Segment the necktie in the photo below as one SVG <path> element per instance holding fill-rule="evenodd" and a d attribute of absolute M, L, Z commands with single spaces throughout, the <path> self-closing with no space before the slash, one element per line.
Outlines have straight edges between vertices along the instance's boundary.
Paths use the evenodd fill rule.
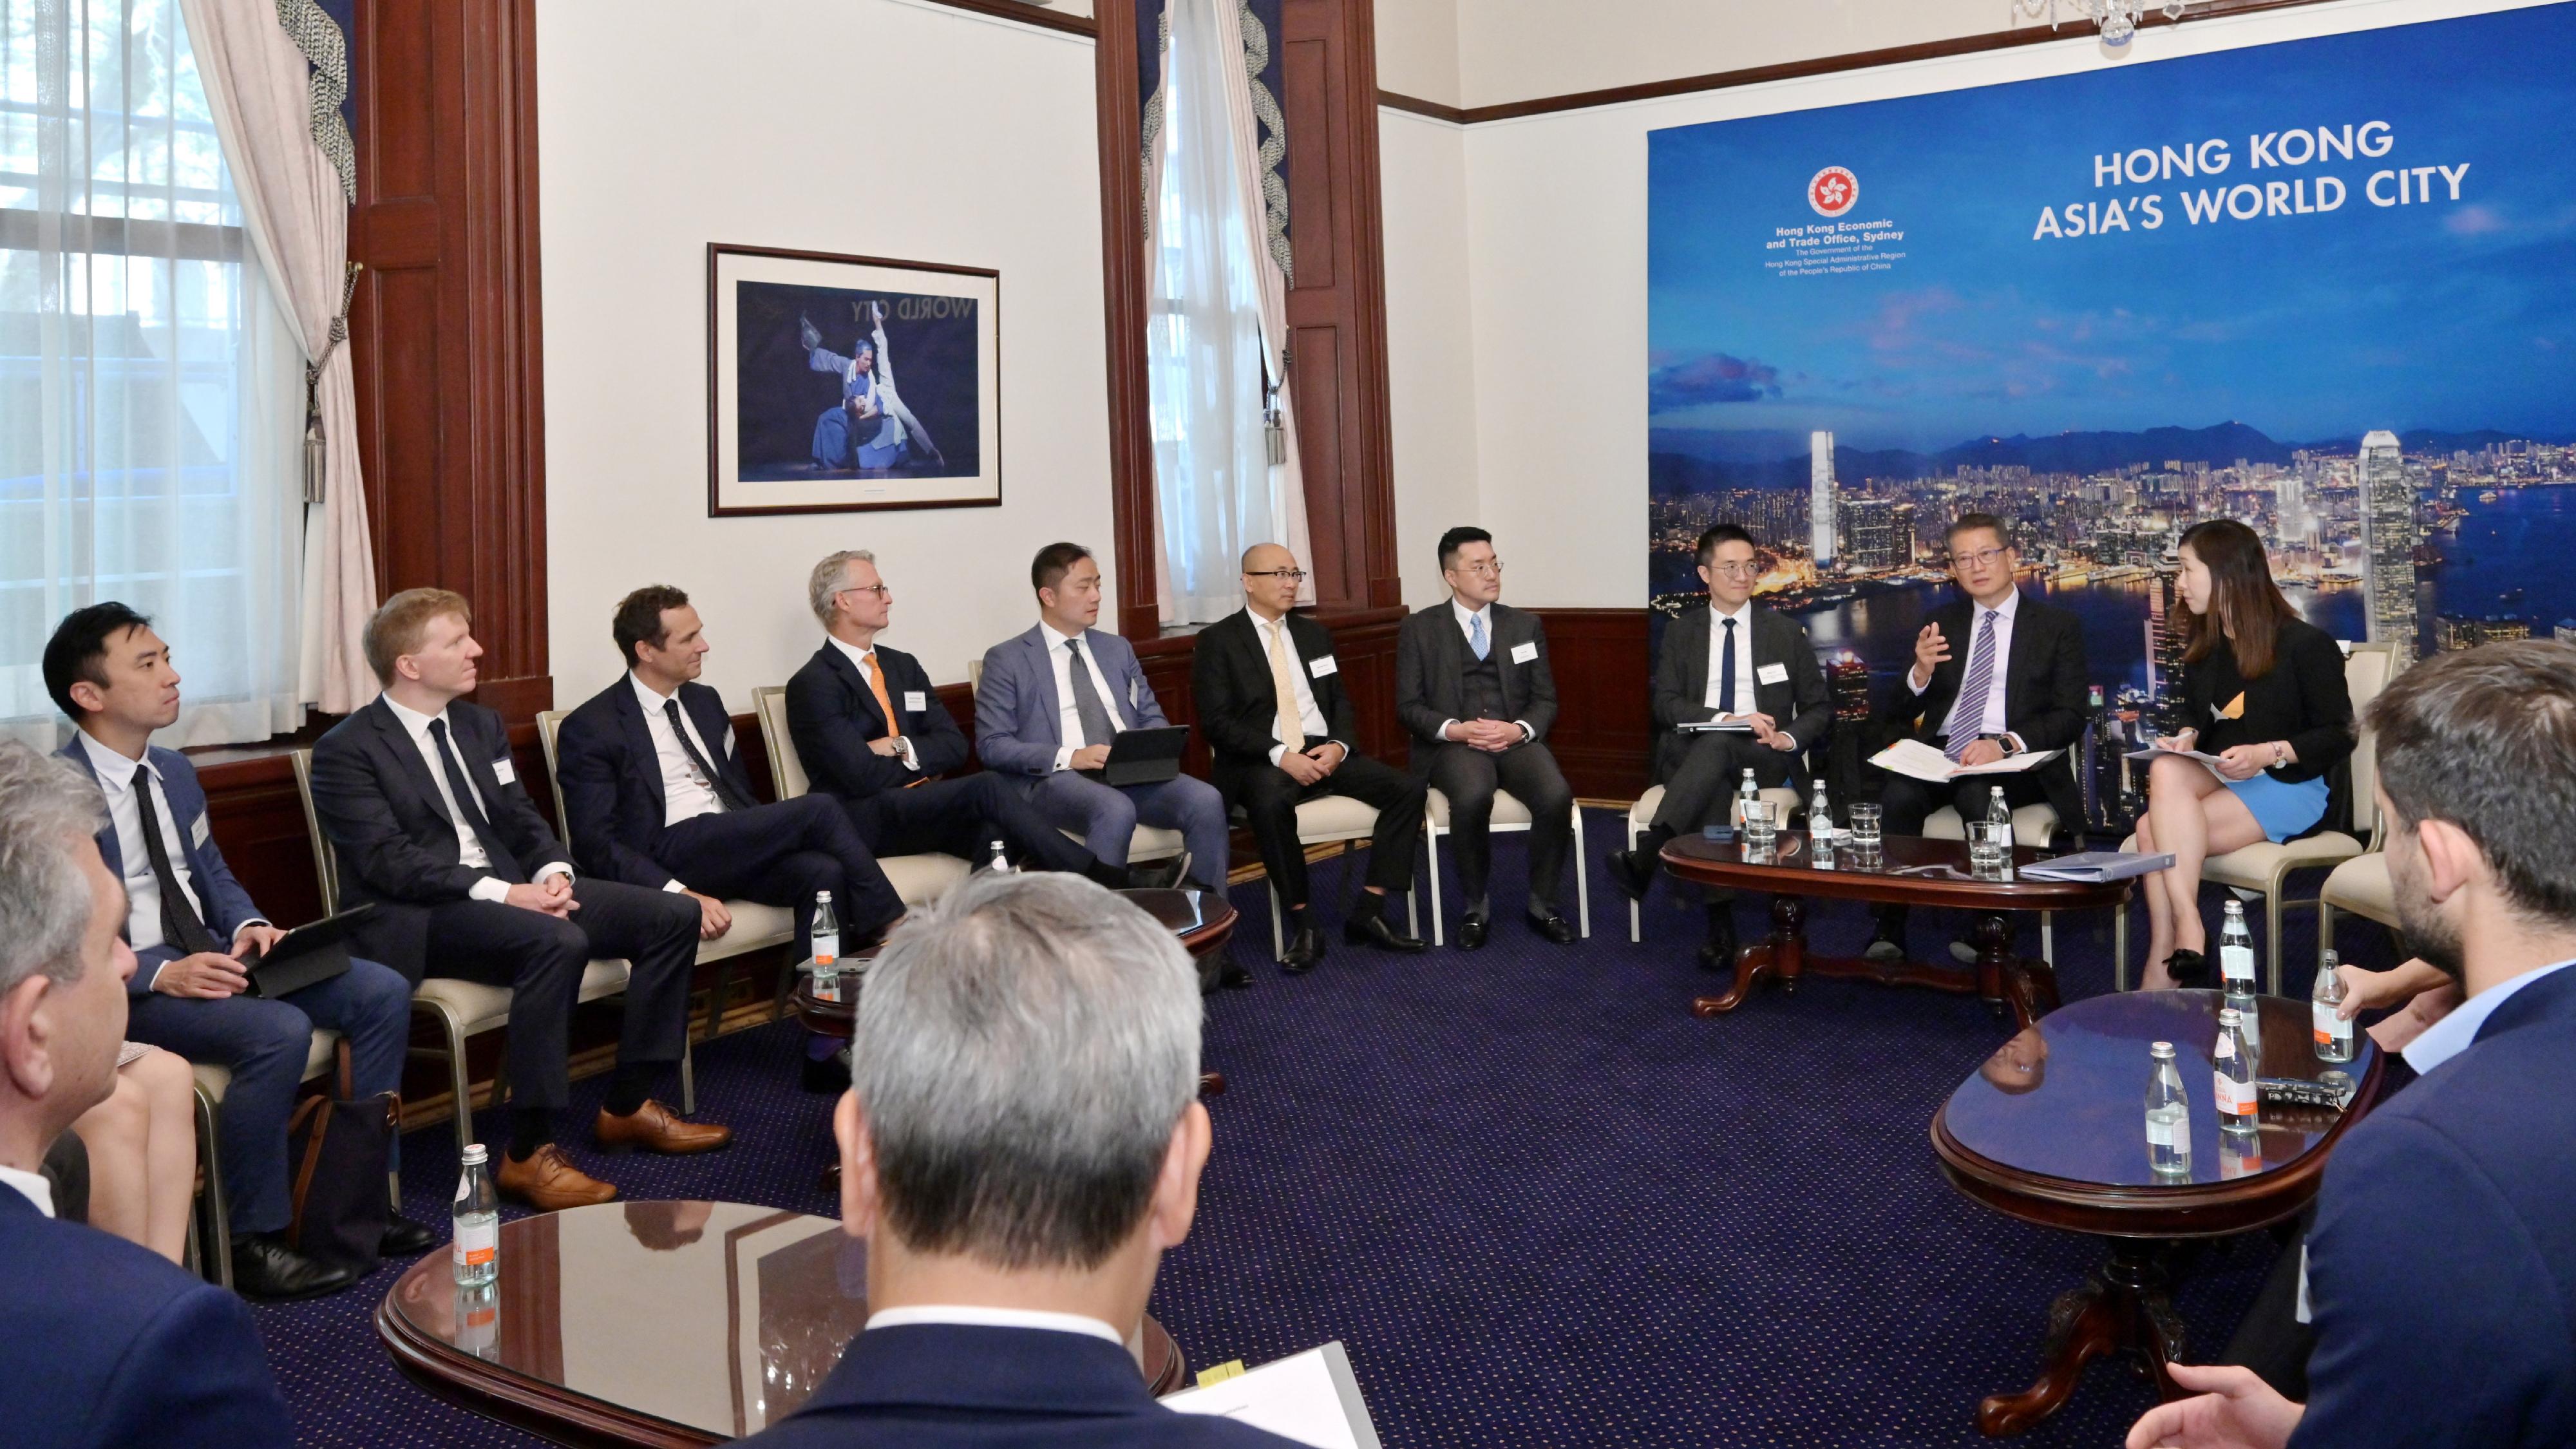
<path fill-rule="evenodd" d="M 513 853 L 503 847 L 482 808 L 448 735 L 447 721 L 442 717 L 431 721 L 427 730 L 438 749 L 443 772 L 458 809 L 486 854 L 489 870 L 509 883 L 525 883 L 525 877 Z"/>
<path fill-rule="evenodd" d="M 1719 666 L 1721 679 L 1718 709 L 1723 716 L 1738 713 L 1736 669 L 1736 619 L 1728 618 L 1723 620 L 1724 632 Z"/>
<path fill-rule="evenodd" d="M 691 764 L 709 784 L 717 796 L 722 809 L 730 811 L 750 808 L 753 802 L 744 796 L 713 768 L 697 747 L 683 723 L 680 707 L 676 698 L 663 700 L 663 712 L 673 734 Z"/>
<path fill-rule="evenodd" d="M 180 884 L 168 853 L 152 791 L 152 776 L 148 767 L 138 765 L 132 780 L 148 862 L 158 888 L 164 942 L 187 954 L 220 953 L 223 949 L 197 913 Z"/>
<path fill-rule="evenodd" d="M 1110 744 L 1117 730 L 1092 678 L 1086 657 L 1079 640 L 1071 640 L 1065 645 L 1071 660 L 1071 694 L 1085 746 Z"/>
<path fill-rule="evenodd" d="M 1954 761 L 1963 755 L 1967 747 L 1983 733 L 1994 664 L 1994 628 L 1997 614 L 1988 610 L 1983 616 L 1969 663 L 1953 713 L 1945 754 Z"/>
<path fill-rule="evenodd" d="M 1485 631 L 1484 616 L 1481 612 L 1471 616 L 1470 623 L 1469 642 L 1471 650 L 1479 661 L 1485 660 L 1489 653 L 1489 644 Z"/>
<path fill-rule="evenodd" d="M 875 652 L 871 650 L 862 653 L 861 658 L 866 667 L 870 688 L 887 726 L 888 737 L 899 741 L 902 737 L 901 722 L 894 709 L 884 678 L 884 671 L 879 667 Z"/>
<path fill-rule="evenodd" d="M 1285 643 L 1284 617 L 1270 627 L 1269 661 L 1276 699 L 1278 737 L 1288 753 L 1302 752 L 1306 743 L 1301 714 L 1296 698 L 1295 678 Z"/>

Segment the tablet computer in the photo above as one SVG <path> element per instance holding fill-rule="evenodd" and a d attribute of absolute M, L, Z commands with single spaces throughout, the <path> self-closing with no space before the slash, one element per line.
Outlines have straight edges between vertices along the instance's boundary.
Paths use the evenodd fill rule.
<path fill-rule="evenodd" d="M 247 959 L 248 995 L 274 999 L 347 972 L 352 962 L 346 939 L 354 925 L 370 916 L 376 908 L 371 902 L 289 930 L 267 952 L 253 952 Z"/>
<path fill-rule="evenodd" d="M 1100 775 L 1105 783 L 1116 786 L 1159 783 L 1177 777 L 1189 734 L 1188 726 L 1170 726 L 1119 731 L 1111 741 L 1109 757 Z"/>

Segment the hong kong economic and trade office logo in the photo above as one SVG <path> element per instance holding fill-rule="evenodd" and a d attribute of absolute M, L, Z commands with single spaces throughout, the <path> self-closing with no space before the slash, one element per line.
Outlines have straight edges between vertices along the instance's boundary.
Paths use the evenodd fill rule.
<path fill-rule="evenodd" d="M 1807 198 L 1811 206 L 1819 215 L 1829 218 L 1838 218 L 1850 212 L 1857 203 L 1859 192 L 1857 178 L 1850 169 L 1840 166 L 1829 166 L 1817 172 L 1808 184 Z"/>

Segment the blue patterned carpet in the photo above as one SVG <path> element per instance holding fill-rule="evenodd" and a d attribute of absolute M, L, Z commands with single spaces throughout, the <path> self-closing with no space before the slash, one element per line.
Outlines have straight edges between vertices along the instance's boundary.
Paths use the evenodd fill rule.
<path fill-rule="evenodd" d="M 1945 1095 L 2008 1033 L 1971 999 L 1813 979 L 1792 999 L 1768 990 L 1727 1018 L 1692 1020 L 1686 1003 L 1713 980 L 1690 962 L 1699 916 L 1658 895 L 1639 946 L 1598 865 L 1616 817 L 1592 812 L 1593 937 L 1575 948 L 1547 947 L 1506 915 L 1483 953 L 1396 958 L 1339 946 L 1312 976 L 1288 981 L 1267 965 L 1266 892 L 1238 887 L 1239 947 L 1258 984 L 1211 1000 L 1205 1059 L 1231 1086 L 1211 1107 L 1217 1139 L 1191 1241 L 1167 1258 L 1153 1307 L 1193 1364 L 1264 1360 L 1340 1338 L 1390 1445 L 1967 1445 L 1979 1396 L 2029 1384 L 2047 1305 L 2098 1260 L 2089 1242 L 2014 1222 L 1964 1200 L 1939 1175 L 1926 1130 Z M 814 1173 L 827 1148 L 829 1099 L 796 1090 L 801 1034 L 787 1023 L 720 1039 L 698 1055 L 701 1114 L 737 1128 L 737 1146 L 707 1159 L 620 1158 L 604 1171 L 631 1197 L 711 1197 L 830 1214 Z M 539 1441 L 435 1401 L 400 1378 L 370 1325 L 393 1269 L 335 1300 L 259 1309 L 260 1328 L 308 1445 L 525 1446 Z M 2221 1348 L 2271 1263 L 2273 1242 L 2261 1234 L 2209 1252 L 2177 1294 L 2194 1358 Z M 2151 1395 L 2124 1367 L 2096 1364 L 2065 1411 L 2020 1442 L 2035 1446 L 2115 1443 Z M 455 1176 L 453 1136 L 442 1127 L 406 1139 L 408 1212 L 439 1223 Z M 2069 999 L 2110 989 L 2108 916 L 2059 921 L 2057 952 Z M 1826 949 L 1855 949 L 1869 929 L 1857 907 L 1820 906 L 1809 929 Z M 1497 839 L 1496 900 L 1520 900 L 1521 836 Z M 2351 921 L 2339 932 L 2349 960 L 2386 965 L 2378 928 Z M 2289 990 L 2303 992 L 2315 951 L 2311 924 L 2291 926 Z M 1937 951 L 1942 921 L 1917 913 L 1916 950 Z M 576 1084 L 577 1120 L 587 1120 L 604 1082 Z M 1357 884 L 1330 864 L 1318 869 L 1319 895 Z"/>

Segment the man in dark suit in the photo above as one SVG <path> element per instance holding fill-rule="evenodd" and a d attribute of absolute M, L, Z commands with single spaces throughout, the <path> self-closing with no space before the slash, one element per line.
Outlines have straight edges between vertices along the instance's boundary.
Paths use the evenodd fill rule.
<path fill-rule="evenodd" d="M 1409 889 L 1427 789 L 1421 779 L 1358 753 L 1356 715 L 1340 676 L 1329 631 L 1310 618 L 1291 613 L 1304 573 L 1286 547 L 1261 543 L 1246 551 L 1241 568 L 1247 608 L 1202 630 L 1194 650 L 1193 683 L 1200 728 L 1212 746 L 1214 783 L 1230 804 L 1242 806 L 1272 884 L 1289 916 L 1284 971 L 1299 975 L 1323 960 L 1326 945 L 1308 910 L 1309 885 L 1303 846 L 1297 840 L 1296 805 L 1332 793 L 1353 797 L 1377 809 L 1367 884 L 1344 930 L 1347 941 L 1409 953 L 1426 949 L 1423 940 L 1396 932 L 1383 915 L 1388 892 Z"/>
<path fill-rule="evenodd" d="M 905 907 L 843 810 L 828 796 L 810 795 L 763 805 L 755 800 L 725 704 L 716 690 L 698 682 L 708 648 L 700 615 L 679 589 L 655 584 L 632 592 L 618 606 L 611 628 L 629 672 L 563 719 L 558 737 L 558 769 L 574 854 L 585 875 L 687 895 L 698 906 L 702 939 L 719 940 L 733 924 L 723 900 L 745 899 L 793 910 L 798 954 L 809 955 L 813 911 L 818 895 L 832 896 L 844 944 L 849 948 L 880 941 Z"/>
<path fill-rule="evenodd" d="M 1008 855 L 1043 869 L 1081 873 L 1113 889 L 1168 883 L 1168 872 L 1139 872 L 1104 862 L 1051 826 L 1005 778 L 989 771 L 938 780 L 967 763 L 968 744 L 915 657 L 876 642 L 890 622 L 891 596 L 869 551 L 843 551 L 823 558 L 809 577 L 809 605 L 828 633 L 824 644 L 790 680 L 785 698 L 791 736 L 814 789 L 839 798 L 864 845 L 879 856 L 942 852 L 985 866 L 997 841 Z"/>
<path fill-rule="evenodd" d="M 2067 749 L 2081 741 L 2088 688 L 2081 621 L 2074 613 L 2020 593 L 2015 584 L 2020 557 L 2007 524 L 1989 513 L 1967 513 L 1953 522 L 1946 535 L 1951 575 L 1966 596 L 1935 611 L 1918 635 L 1910 670 L 1882 697 L 1876 720 L 1887 732 L 1936 745 L 1961 765 L 1991 764 L 2022 753 Z M 1883 771 L 1883 831 L 1892 835 L 1920 836 L 1925 819 L 1945 804 L 1955 808 L 1964 822 L 1985 818 L 1993 790 L 2001 788 L 2011 809 L 2045 801 L 2067 829 L 2078 828 L 2083 816 L 2071 755 L 2022 772 L 1961 777 L 1945 786 Z M 1881 906 L 1868 954 L 1887 961 L 1906 959 L 1904 906 Z"/>
<path fill-rule="evenodd" d="M 2576 646 L 2533 640 L 2436 655 L 2399 676 L 2372 704 L 2392 895 L 2406 940 L 2465 987 L 2467 999 L 2405 1047 L 2418 1079 L 2350 1130 L 2329 1159 L 2306 1247 L 2306 1281 L 2316 1334 L 2305 1407 L 2284 1399 L 2244 1366 L 2172 1367 L 2174 1380 L 2201 1395 L 2152 1409 L 2128 1435 L 2129 1447 L 2404 1445 L 2414 1449 L 2563 1446 L 2576 1437 L 2576 1033 L 2576 719 Z"/>
<path fill-rule="evenodd" d="M 1822 671 L 1803 626 L 1751 600 L 1761 571 L 1755 543 L 1741 527 L 1723 522 L 1706 530 L 1697 542 L 1697 569 L 1710 601 L 1684 610 L 1664 631 L 1653 684 L 1653 715 L 1659 732 L 1653 771 L 1666 793 L 1637 849 L 1611 852 L 1608 864 L 1612 879 L 1631 900 L 1643 900 L 1657 871 L 1662 847 L 1679 835 L 1729 820 L 1733 799 L 1747 771 L 1759 788 L 1802 787 L 1807 776 L 1801 753 L 1821 744 L 1833 718 Z M 1707 892 L 1708 938 L 1698 953 L 1702 965 L 1714 970 L 1731 969 L 1736 951 L 1731 892 Z M 1678 726 L 1721 720 L 1741 728 L 1685 734 Z"/>
<path fill-rule="evenodd" d="M 1195 969 L 1171 933 L 1140 909 L 1069 875 L 982 873 L 912 919 L 873 966 L 854 1024 L 855 1080 L 835 1112 L 844 1232 L 866 1242 L 869 1319 L 824 1382 L 796 1413 L 742 1443 L 762 1449 L 1286 1449 L 1292 1442 L 1225 1418 L 1182 1415 L 1155 1403 L 1126 1344 L 1139 1336 L 1161 1254 L 1186 1239 L 1211 1141 L 1207 1110 L 1197 1101 L 1201 1013 Z"/>
<path fill-rule="evenodd" d="M 209 828 L 204 792 L 187 757 L 148 741 L 179 718 L 181 678 L 150 621 L 121 603 L 102 602 L 66 615 L 46 647 L 43 666 L 49 692 L 78 730 L 60 755 L 98 782 L 110 820 L 97 839 L 105 863 L 125 881 L 130 906 L 125 935 L 141 962 L 130 983 L 129 1038 L 232 1072 L 218 1125 L 235 1285 L 253 1298 L 296 1299 L 336 1291 L 356 1281 L 353 1267 L 327 1265 L 296 1252 L 284 1239 L 291 1217 L 288 1127 L 316 1025 L 341 1032 L 350 1046 L 353 1088 L 362 1098 L 398 1092 L 408 1039 L 409 987 L 399 973 L 370 959 L 354 958 L 345 972 L 274 999 L 250 994 L 249 963 L 281 937 L 233 876 Z M 426 1228 L 396 1216 L 380 1247 L 386 1255 L 419 1254 L 438 1240 Z"/>
<path fill-rule="evenodd" d="M 1414 738 L 1413 769 L 1446 798 L 1462 888 L 1469 906 L 1457 933 L 1460 946 L 1471 951 L 1485 944 L 1489 922 L 1490 818 L 1497 790 L 1507 790 L 1530 810 L 1530 892 L 1525 918 L 1542 938 L 1569 945 L 1577 934 L 1559 911 L 1566 862 L 1572 846 L 1572 792 L 1544 741 L 1557 713 L 1557 697 L 1543 628 L 1537 618 L 1499 603 L 1502 565 L 1485 530 L 1459 526 L 1442 535 L 1438 552 L 1451 597 L 1406 619 L 1398 636 L 1397 713 Z"/>
<path fill-rule="evenodd" d="M 119 935 L 128 915 L 124 888 L 97 851 L 94 834 L 107 824 L 98 790 L 72 767 L 13 742 L 0 742 L 0 1425 L 12 1449 L 145 1444 L 183 1449 L 288 1449 L 294 1432 L 243 1301 L 129 1242 L 54 1217 L 55 1201 L 41 1169 L 52 1142 L 112 1092 L 135 955 Z"/>
<path fill-rule="evenodd" d="M 511 1139 L 494 1172 L 497 1188 L 544 1211 L 608 1201 L 616 1190 L 578 1169 L 554 1139 L 554 1117 L 569 1102 L 568 1027 L 585 967 L 593 958 L 624 957 L 631 963 L 617 1066 L 593 1132 L 600 1145 L 682 1154 L 728 1145 L 730 1129 L 684 1121 L 650 1094 L 682 1056 L 689 984 L 702 913 L 688 897 L 602 879 L 575 879 L 571 855 L 551 831 L 520 783 L 501 717 L 462 698 L 475 688 L 480 647 L 471 637 L 468 601 L 449 591 L 414 588 L 385 601 L 366 626 L 365 652 L 386 692 L 330 730 L 313 750 L 313 795 L 324 830 L 340 860 L 343 904 L 376 903 L 355 934 L 361 947 L 415 981 L 426 975 L 449 976 L 513 988 L 506 1057 L 511 1094 Z"/>

